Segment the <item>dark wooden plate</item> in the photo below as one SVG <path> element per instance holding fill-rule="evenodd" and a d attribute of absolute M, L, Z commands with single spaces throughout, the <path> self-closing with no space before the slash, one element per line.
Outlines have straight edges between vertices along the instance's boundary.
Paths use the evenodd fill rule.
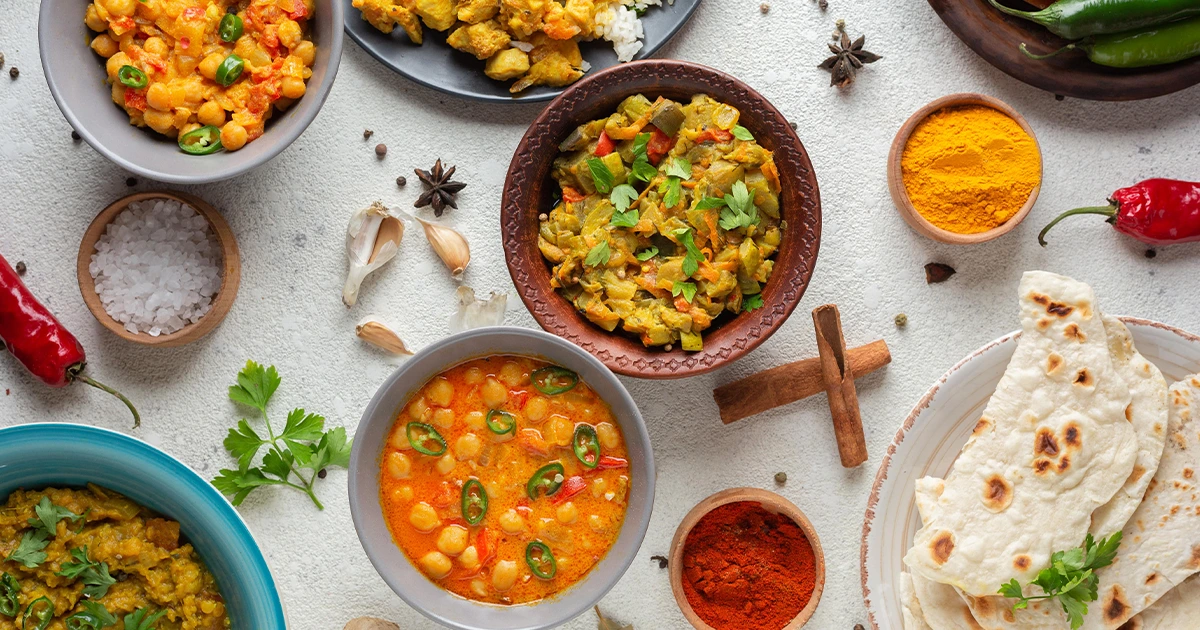
<path fill-rule="evenodd" d="M 790 316 L 809 284 L 818 253 L 821 230 L 821 208 L 817 181 L 808 154 L 786 118 L 765 98 L 738 79 L 705 66 L 674 60 L 649 60 L 617 66 L 588 77 L 570 87 L 544 110 L 524 136 L 511 162 L 503 194 L 501 223 L 506 257 L 512 279 L 524 303 L 542 327 L 587 349 L 615 372 L 636 377 L 666 379 L 701 374 L 733 362 L 765 341 Z M 549 175 L 561 141 L 581 123 L 609 115 L 625 97 L 641 93 L 654 100 L 659 95 L 687 102 L 697 93 L 705 93 L 742 111 L 742 122 L 765 148 L 773 151 L 782 182 L 781 211 L 787 224 L 772 276 L 763 291 L 764 308 L 735 316 L 725 313 L 704 334 L 704 349 L 700 352 L 647 348 L 632 335 L 619 332 L 609 333 L 591 323 L 551 287 L 551 269 L 537 247 L 538 215 L 551 209 L 554 184 Z"/>
<path fill-rule="evenodd" d="M 1019 80 L 1038 88 L 1060 95 L 1092 100 L 1121 101 L 1151 98 L 1173 93 L 1200 83 L 1200 58 L 1163 66 L 1126 70 L 1109 68 L 1091 63 L 1082 52 L 1068 53 L 1053 59 L 1041 61 L 1029 59 L 1020 52 L 1019 45 L 1026 42 L 1033 53 L 1043 54 L 1056 50 L 1070 42 L 1054 35 L 1038 24 L 1000 13 L 985 0 L 928 0 L 930 4 L 949 27 L 961 40 L 992 65 Z M 1036 10 L 1019 0 L 1003 0 L 1006 5 L 1027 10 Z"/>

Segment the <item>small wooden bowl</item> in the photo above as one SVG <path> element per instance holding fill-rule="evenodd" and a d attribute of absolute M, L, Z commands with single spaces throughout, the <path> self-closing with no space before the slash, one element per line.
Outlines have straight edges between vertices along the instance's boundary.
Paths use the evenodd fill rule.
<path fill-rule="evenodd" d="M 166 191 L 152 191 L 130 195 L 114 202 L 97 215 L 85 233 L 79 249 L 77 261 L 77 275 L 82 297 L 95 318 L 106 328 L 123 339 L 145 345 L 163 347 L 174 347 L 184 345 L 200 339 L 217 327 L 227 314 L 235 300 L 240 283 L 240 254 L 234 234 L 228 224 L 216 209 L 199 198 L 185 193 Z M 174 333 L 154 336 L 144 333 L 132 334 L 107 313 L 96 291 L 94 281 L 89 270 L 91 259 L 96 251 L 96 244 L 110 223 L 131 203 L 151 199 L 170 199 L 189 205 L 207 219 L 221 246 L 223 256 L 222 285 L 213 298 L 211 310 L 199 320 Z"/>
<path fill-rule="evenodd" d="M 946 96 L 935 100 L 919 110 L 908 119 L 900 129 L 892 143 L 888 159 L 887 179 L 891 197 L 902 218 L 917 232 L 936 241 L 958 245 L 982 243 L 1003 236 L 1018 226 L 1031 211 L 1039 196 L 1043 172 L 1039 164 L 1038 181 L 1027 201 L 1018 212 L 1005 223 L 991 230 L 975 234 L 960 234 L 939 228 L 927 220 L 916 210 L 908 196 L 903 179 L 901 160 L 903 151 L 911 135 L 918 125 L 935 112 L 948 107 L 975 105 L 990 107 L 1010 116 L 1030 136 L 1038 150 L 1040 164 L 1041 149 L 1034 131 L 1023 117 L 1012 107 L 993 97 L 975 93 L 960 93 Z"/>
<path fill-rule="evenodd" d="M 756 488 L 732 488 L 717 493 L 700 502 L 684 517 L 673 538 L 670 549 L 669 562 L 670 581 L 674 597 L 683 614 L 696 630 L 715 630 L 695 613 L 686 597 L 683 586 L 683 551 L 688 534 L 699 521 L 714 509 L 727 504 L 739 502 L 757 502 L 770 512 L 785 515 L 800 527 L 813 549 L 816 569 L 815 588 L 806 607 L 781 630 L 795 630 L 804 626 L 815 612 L 822 594 L 825 578 L 825 563 L 823 551 L 819 538 L 812 524 L 797 506 L 776 493 Z"/>

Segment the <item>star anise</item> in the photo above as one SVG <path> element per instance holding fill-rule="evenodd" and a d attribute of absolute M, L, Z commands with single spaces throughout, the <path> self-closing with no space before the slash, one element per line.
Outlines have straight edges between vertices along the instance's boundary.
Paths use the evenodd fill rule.
<path fill-rule="evenodd" d="M 880 60 L 882 57 L 863 49 L 865 42 L 865 34 L 852 42 L 844 29 L 840 29 L 840 44 L 828 43 L 829 49 L 834 54 L 817 67 L 831 72 L 831 86 L 842 88 L 847 87 L 855 80 L 857 71 L 867 64 Z"/>
<path fill-rule="evenodd" d="M 455 165 L 443 170 L 442 160 L 438 159 L 431 171 L 424 171 L 420 169 L 414 169 L 415 174 L 428 189 L 414 202 L 414 207 L 433 206 L 435 216 L 441 217 L 446 206 L 457 209 L 455 195 L 466 187 L 465 183 L 450 180 L 456 169 Z"/>

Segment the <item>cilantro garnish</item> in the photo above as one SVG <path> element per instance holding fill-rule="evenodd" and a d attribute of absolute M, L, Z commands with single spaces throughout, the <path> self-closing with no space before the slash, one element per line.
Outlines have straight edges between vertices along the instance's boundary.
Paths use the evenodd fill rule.
<path fill-rule="evenodd" d="M 640 261 L 646 261 L 650 259 L 659 254 L 659 249 L 654 246 L 653 246 L 641 251 L 636 254 L 636 258 Z"/>
<path fill-rule="evenodd" d="M 1027 608 L 1030 601 L 1057 598 L 1069 618 L 1072 630 L 1080 628 L 1088 611 L 1087 603 L 1098 599 L 1099 579 L 1095 572 L 1099 569 L 1111 565 L 1115 558 L 1122 538 L 1122 532 L 1116 533 L 1096 543 L 1091 533 L 1087 535 L 1082 547 L 1056 552 L 1052 555 L 1050 566 L 1040 572 L 1031 584 L 1040 587 L 1045 594 L 1026 597 L 1017 578 L 1001 586 L 999 593 L 1003 596 L 1019 600 L 1013 605 L 1013 611 Z"/>
<path fill-rule="evenodd" d="M 731 131 L 732 135 L 736 138 L 743 141 L 754 141 L 754 137 L 750 131 L 741 125 L 735 125 Z"/>
<path fill-rule="evenodd" d="M 164 609 L 149 615 L 148 609 L 140 608 L 131 613 L 123 618 L 125 630 L 152 630 L 154 623 L 158 621 L 167 611 Z"/>
<path fill-rule="evenodd" d="M 671 291 L 673 296 L 678 296 L 682 294 L 684 298 L 688 303 L 692 302 L 698 289 L 694 282 L 674 281 Z"/>
<path fill-rule="evenodd" d="M 704 255 L 694 242 L 692 231 L 690 228 L 684 228 L 676 231 L 674 234 L 685 247 L 686 253 L 682 266 L 682 270 L 686 277 L 690 277 L 698 271 L 700 262 L 704 259 Z"/>
<path fill-rule="evenodd" d="M 731 193 L 724 198 L 725 209 L 721 211 L 719 224 L 726 230 L 733 230 L 739 228 L 746 228 L 759 222 L 758 212 L 751 194 L 743 181 L 734 182 Z"/>
<path fill-rule="evenodd" d="M 635 227 L 639 220 L 639 213 L 636 208 L 630 209 L 631 204 L 638 199 L 639 194 L 635 188 L 627 183 L 613 187 L 610 199 L 615 209 L 610 222 L 613 226 L 624 227 Z"/>
<path fill-rule="evenodd" d="M 115 578 L 111 577 L 107 563 L 91 561 L 88 556 L 87 546 L 71 549 L 71 556 L 77 561 L 62 563 L 62 569 L 57 575 L 71 579 L 79 579 L 85 586 L 82 594 L 95 600 L 105 596 L 110 586 L 116 582 Z"/>
<path fill-rule="evenodd" d="M 667 162 L 665 173 L 667 177 L 660 186 L 659 191 L 664 195 L 663 200 L 666 207 L 672 208 L 679 204 L 682 196 L 682 182 L 691 178 L 692 165 L 688 159 L 676 157 Z"/>
<path fill-rule="evenodd" d="M 602 241 L 589 251 L 584 262 L 586 266 L 595 267 L 603 266 L 608 263 L 611 255 L 609 245 L 607 241 Z"/>
<path fill-rule="evenodd" d="M 609 168 L 604 163 L 600 158 L 589 158 L 587 162 L 595 187 L 598 192 L 606 194 L 611 192 L 615 177 Z"/>
<path fill-rule="evenodd" d="M 743 306 L 742 308 L 743 312 L 751 312 L 763 307 L 764 303 L 761 294 L 755 294 L 745 298 L 743 302 Z"/>
<path fill-rule="evenodd" d="M 213 485 L 231 499 L 234 506 L 240 505 L 247 495 L 260 486 L 283 485 L 305 492 L 319 509 L 324 509 L 313 488 L 315 482 L 326 468 L 331 466 L 348 467 L 352 444 L 343 426 L 324 431 L 325 418 L 298 408 L 289 413 L 283 432 L 275 434 L 265 409 L 282 381 L 273 365 L 267 368 L 249 360 L 237 378 L 238 384 L 229 388 L 229 398 L 235 402 L 258 410 L 266 426 L 267 436 L 262 438 L 244 418 L 235 429 L 231 429 L 223 445 L 238 462 L 238 470 L 221 470 L 219 476 L 212 481 Z M 251 466 L 261 447 L 268 447 L 259 467 Z M 304 469 L 312 472 L 306 477 L 303 473 Z"/>
<path fill-rule="evenodd" d="M 57 523 L 64 518 L 74 522 L 83 517 L 63 507 L 53 504 L 48 496 L 43 496 L 34 509 L 37 518 L 28 519 L 29 525 L 44 532 L 49 536 L 55 536 Z"/>
<path fill-rule="evenodd" d="M 39 528 L 25 531 L 17 547 L 4 560 L 17 562 L 26 568 L 35 568 L 47 559 L 47 555 L 43 550 L 48 546 L 47 533 Z"/>
<path fill-rule="evenodd" d="M 651 138 L 651 134 L 647 133 L 640 133 L 635 137 L 632 149 L 634 160 L 631 166 L 631 179 L 645 183 L 649 183 L 658 172 L 656 168 L 650 163 L 647 154 L 647 149 L 648 143 Z"/>

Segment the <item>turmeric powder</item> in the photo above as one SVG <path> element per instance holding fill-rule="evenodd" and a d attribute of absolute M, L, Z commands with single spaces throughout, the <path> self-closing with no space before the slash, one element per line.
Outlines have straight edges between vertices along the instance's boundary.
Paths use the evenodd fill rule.
<path fill-rule="evenodd" d="M 902 153 L 901 162 L 904 186 L 911 203 L 924 218 L 937 227 L 960 234 L 982 233 L 1004 224 L 1022 208 L 1041 181 L 1041 158 L 1036 142 L 1013 118 L 988 106 L 971 105 L 945 108 L 934 112 L 914 129 Z"/>

